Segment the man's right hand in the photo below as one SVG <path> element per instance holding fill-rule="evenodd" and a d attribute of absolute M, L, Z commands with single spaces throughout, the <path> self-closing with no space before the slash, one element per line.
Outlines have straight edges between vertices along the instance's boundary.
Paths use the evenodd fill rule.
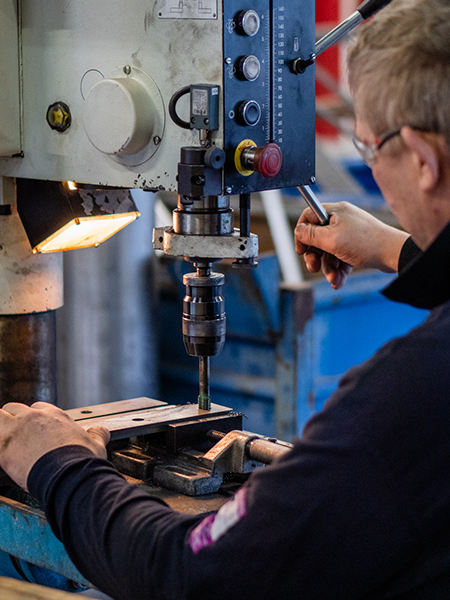
<path fill-rule="evenodd" d="M 385 272 L 396 272 L 401 249 L 409 234 L 395 228 L 388 226 L 366 212 L 346 202 L 323 205 L 331 217 L 328 226 L 320 226 L 317 218 L 310 208 L 305 209 L 300 217 L 295 230 L 295 243 L 298 254 L 303 255 L 308 270 L 315 273 L 321 270 L 334 289 L 342 288 L 353 267 L 368 268 L 376 268 Z"/>

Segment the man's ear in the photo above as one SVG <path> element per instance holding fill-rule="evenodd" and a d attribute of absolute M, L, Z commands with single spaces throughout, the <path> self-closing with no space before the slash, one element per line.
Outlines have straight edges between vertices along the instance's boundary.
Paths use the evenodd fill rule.
<path fill-rule="evenodd" d="M 406 126 L 401 129 L 401 137 L 406 145 L 412 153 L 418 170 L 419 185 L 423 191 L 430 191 L 438 184 L 440 176 L 440 165 L 439 154 L 437 148 L 430 144 L 422 137 L 418 131 Z"/>

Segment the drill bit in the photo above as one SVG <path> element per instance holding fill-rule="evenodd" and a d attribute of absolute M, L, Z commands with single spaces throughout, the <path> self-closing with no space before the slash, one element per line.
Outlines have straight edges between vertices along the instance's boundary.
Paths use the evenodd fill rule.
<path fill-rule="evenodd" d="M 199 356 L 199 389 L 198 404 L 200 409 L 205 410 L 211 410 L 211 401 L 209 380 L 210 376 L 210 360 L 209 356 Z"/>

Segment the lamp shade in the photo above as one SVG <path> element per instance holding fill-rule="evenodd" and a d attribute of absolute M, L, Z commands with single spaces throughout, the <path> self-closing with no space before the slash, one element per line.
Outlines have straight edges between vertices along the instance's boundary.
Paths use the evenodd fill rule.
<path fill-rule="evenodd" d="M 18 212 L 34 253 L 54 252 L 99 245 L 138 217 L 139 213 L 128 189 L 98 188 L 91 186 L 70 186 L 66 183 L 24 179 L 17 179 L 17 202 Z"/>

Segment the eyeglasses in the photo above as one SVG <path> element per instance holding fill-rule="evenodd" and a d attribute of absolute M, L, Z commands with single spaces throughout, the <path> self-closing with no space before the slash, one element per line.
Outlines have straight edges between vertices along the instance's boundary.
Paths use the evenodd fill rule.
<path fill-rule="evenodd" d="M 373 143 L 367 144 L 355 135 L 353 136 L 352 140 L 356 148 L 360 154 L 364 162 L 371 168 L 373 167 L 375 156 L 378 151 L 389 141 L 401 133 L 402 127 L 394 130 L 389 131 L 379 138 L 375 139 Z M 416 131 L 426 132 L 425 133 L 429 132 L 431 130 L 413 126 L 409 127 Z"/>
<path fill-rule="evenodd" d="M 378 151 L 389 141 L 401 133 L 401 128 L 400 128 L 393 131 L 389 131 L 380 138 L 374 140 L 374 142 L 370 144 L 365 143 L 359 138 L 355 135 L 352 140 L 356 148 L 360 154 L 363 160 L 369 168 L 373 167 L 375 156 Z"/>

